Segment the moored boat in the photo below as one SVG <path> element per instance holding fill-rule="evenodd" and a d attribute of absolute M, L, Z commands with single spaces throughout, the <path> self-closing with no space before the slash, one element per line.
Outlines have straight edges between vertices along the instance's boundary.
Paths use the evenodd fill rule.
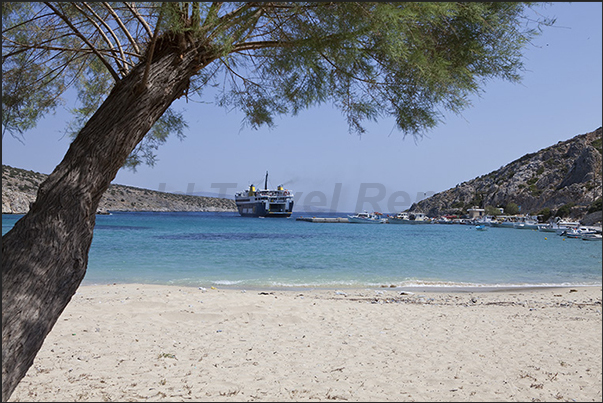
<path fill-rule="evenodd" d="M 516 223 L 516 218 L 513 216 L 498 216 L 496 220 L 492 221 L 490 225 L 493 227 L 506 228 L 514 228 L 514 224 Z"/>
<path fill-rule="evenodd" d="M 387 222 L 393 224 L 427 224 L 432 223 L 432 220 L 423 213 L 419 212 L 414 212 L 410 213 L 406 212 L 401 212 L 393 216 L 388 216 Z"/>
<path fill-rule="evenodd" d="M 603 235 L 600 233 L 586 233 L 588 234 L 584 234 L 580 237 L 582 240 L 591 241 L 602 241 L 603 239 Z"/>
<path fill-rule="evenodd" d="M 518 222 L 514 223 L 513 228 L 518 229 L 527 229 L 538 230 L 539 226 L 537 221 L 521 221 L 523 222 Z"/>
<path fill-rule="evenodd" d="M 383 214 L 375 212 L 374 213 L 370 213 L 366 212 L 357 213 L 353 215 L 348 215 L 348 223 L 360 223 L 377 224 L 386 223 L 387 219 L 381 217 Z"/>
<path fill-rule="evenodd" d="M 571 238 L 584 239 L 584 237 L 590 238 L 594 238 L 595 241 L 598 233 L 599 236 L 602 232 L 598 229 L 590 227 L 583 226 L 581 227 L 569 228 L 557 235 L 568 237 L 566 238 Z"/>
<path fill-rule="evenodd" d="M 564 232 L 569 230 L 572 228 L 577 228 L 581 226 L 579 222 L 566 221 L 557 219 L 558 220 L 552 220 L 548 223 L 538 224 L 538 230 L 542 232 L 554 232 L 560 235 Z"/>
<path fill-rule="evenodd" d="M 257 191 L 254 185 L 250 185 L 249 189 L 235 194 L 235 202 L 240 215 L 246 217 L 290 217 L 292 213 L 294 203 L 293 196 L 293 192 L 280 185 L 275 189 L 271 190 L 267 188 L 268 176 L 268 172 L 266 172 L 264 189 Z"/>
<path fill-rule="evenodd" d="M 538 230 L 542 232 L 551 232 L 555 233 L 559 231 L 560 230 L 564 230 L 568 229 L 565 227 L 561 227 L 556 224 L 546 223 L 548 224 L 542 224 L 538 225 Z"/>

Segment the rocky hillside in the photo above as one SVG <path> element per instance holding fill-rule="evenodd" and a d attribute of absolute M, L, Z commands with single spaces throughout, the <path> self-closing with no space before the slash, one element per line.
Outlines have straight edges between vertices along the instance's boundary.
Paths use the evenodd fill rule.
<path fill-rule="evenodd" d="M 411 206 L 410 211 L 421 211 L 430 216 L 438 216 L 448 214 L 463 215 L 470 207 L 477 206 L 484 209 L 490 206 L 503 208 L 511 203 L 521 206 L 521 213 L 537 214 L 547 209 L 553 213 L 561 208 L 568 211 L 571 218 L 583 219 L 590 213 L 595 215 L 588 216 L 588 221 L 593 222 L 601 221 L 602 172 L 602 128 L 592 132 L 575 136 L 569 140 L 558 143 L 534 153 L 528 154 L 495 171 L 458 185 L 454 188 L 438 193 Z"/>
<path fill-rule="evenodd" d="M 104 213 L 112 211 L 236 211 L 235 201 L 229 199 L 175 194 L 144 189 L 121 185 L 112 184 L 104 194 L 99 205 L 98 213 Z M 29 204 L 34 201 L 39 184 L 46 179 L 48 175 L 2 165 L 2 214 L 25 214 L 29 209 Z"/>

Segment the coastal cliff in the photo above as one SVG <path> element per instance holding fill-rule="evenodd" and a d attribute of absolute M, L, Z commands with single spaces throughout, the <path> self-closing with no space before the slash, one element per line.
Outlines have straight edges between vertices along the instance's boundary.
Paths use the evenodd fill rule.
<path fill-rule="evenodd" d="M 111 184 L 103 196 L 102 196 L 97 213 L 105 213 L 112 211 L 212 211 L 218 212 L 237 211 L 235 202 L 229 199 L 168 193 L 121 185 Z M 48 175 L 2 165 L 2 214 L 26 214 L 29 210 L 29 206 L 35 199 L 37 190 L 41 182 L 45 180 Z"/>
<path fill-rule="evenodd" d="M 580 219 L 591 224 L 601 221 L 602 171 L 602 127 L 592 132 L 578 135 L 566 141 L 561 141 L 554 145 L 526 155 L 504 166 L 497 170 L 460 184 L 453 188 L 436 194 L 411 206 L 410 211 L 421 211 L 430 216 L 439 216 L 448 214 L 463 215 L 472 207 L 487 208 L 503 208 L 512 203 L 521 207 L 520 213 L 539 214 L 548 211 L 553 214 L 563 208 L 572 219 Z"/>

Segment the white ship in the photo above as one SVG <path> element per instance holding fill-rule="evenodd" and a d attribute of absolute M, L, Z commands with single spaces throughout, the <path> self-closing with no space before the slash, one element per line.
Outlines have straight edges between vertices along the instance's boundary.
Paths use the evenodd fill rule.
<path fill-rule="evenodd" d="M 256 189 L 254 185 L 250 185 L 249 189 L 239 192 L 235 194 L 235 201 L 240 215 L 246 217 L 291 217 L 294 202 L 293 197 L 293 192 L 280 185 L 274 191 L 267 188 L 268 172 L 266 172 L 265 185 L 263 190 Z"/>

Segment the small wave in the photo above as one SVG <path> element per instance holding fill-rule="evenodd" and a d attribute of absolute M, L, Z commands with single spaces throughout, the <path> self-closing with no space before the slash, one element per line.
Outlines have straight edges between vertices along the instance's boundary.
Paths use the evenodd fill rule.
<path fill-rule="evenodd" d="M 250 280 L 224 280 L 192 279 L 185 282 L 189 285 L 195 286 L 199 284 L 208 284 L 227 287 L 238 288 L 248 287 L 253 288 L 265 288 L 286 290 L 295 289 L 331 289 L 336 288 L 359 289 L 372 288 L 387 289 L 416 288 L 438 290 L 436 289 L 459 290 L 481 289 L 479 290 L 518 288 L 516 289 L 533 288 L 543 288 L 566 287 L 602 286 L 602 283 L 547 283 L 531 284 L 527 283 L 499 284 L 485 284 L 465 282 L 412 281 L 392 282 L 380 282 L 344 281 L 319 281 L 313 282 L 304 281 L 294 282 Z M 178 282 L 182 285 L 182 280 Z"/>
<path fill-rule="evenodd" d="M 239 280 L 235 281 L 229 280 L 215 280 L 217 281 L 212 281 L 213 284 L 218 285 L 230 286 L 237 285 L 245 284 L 247 282 L 244 280 Z"/>

